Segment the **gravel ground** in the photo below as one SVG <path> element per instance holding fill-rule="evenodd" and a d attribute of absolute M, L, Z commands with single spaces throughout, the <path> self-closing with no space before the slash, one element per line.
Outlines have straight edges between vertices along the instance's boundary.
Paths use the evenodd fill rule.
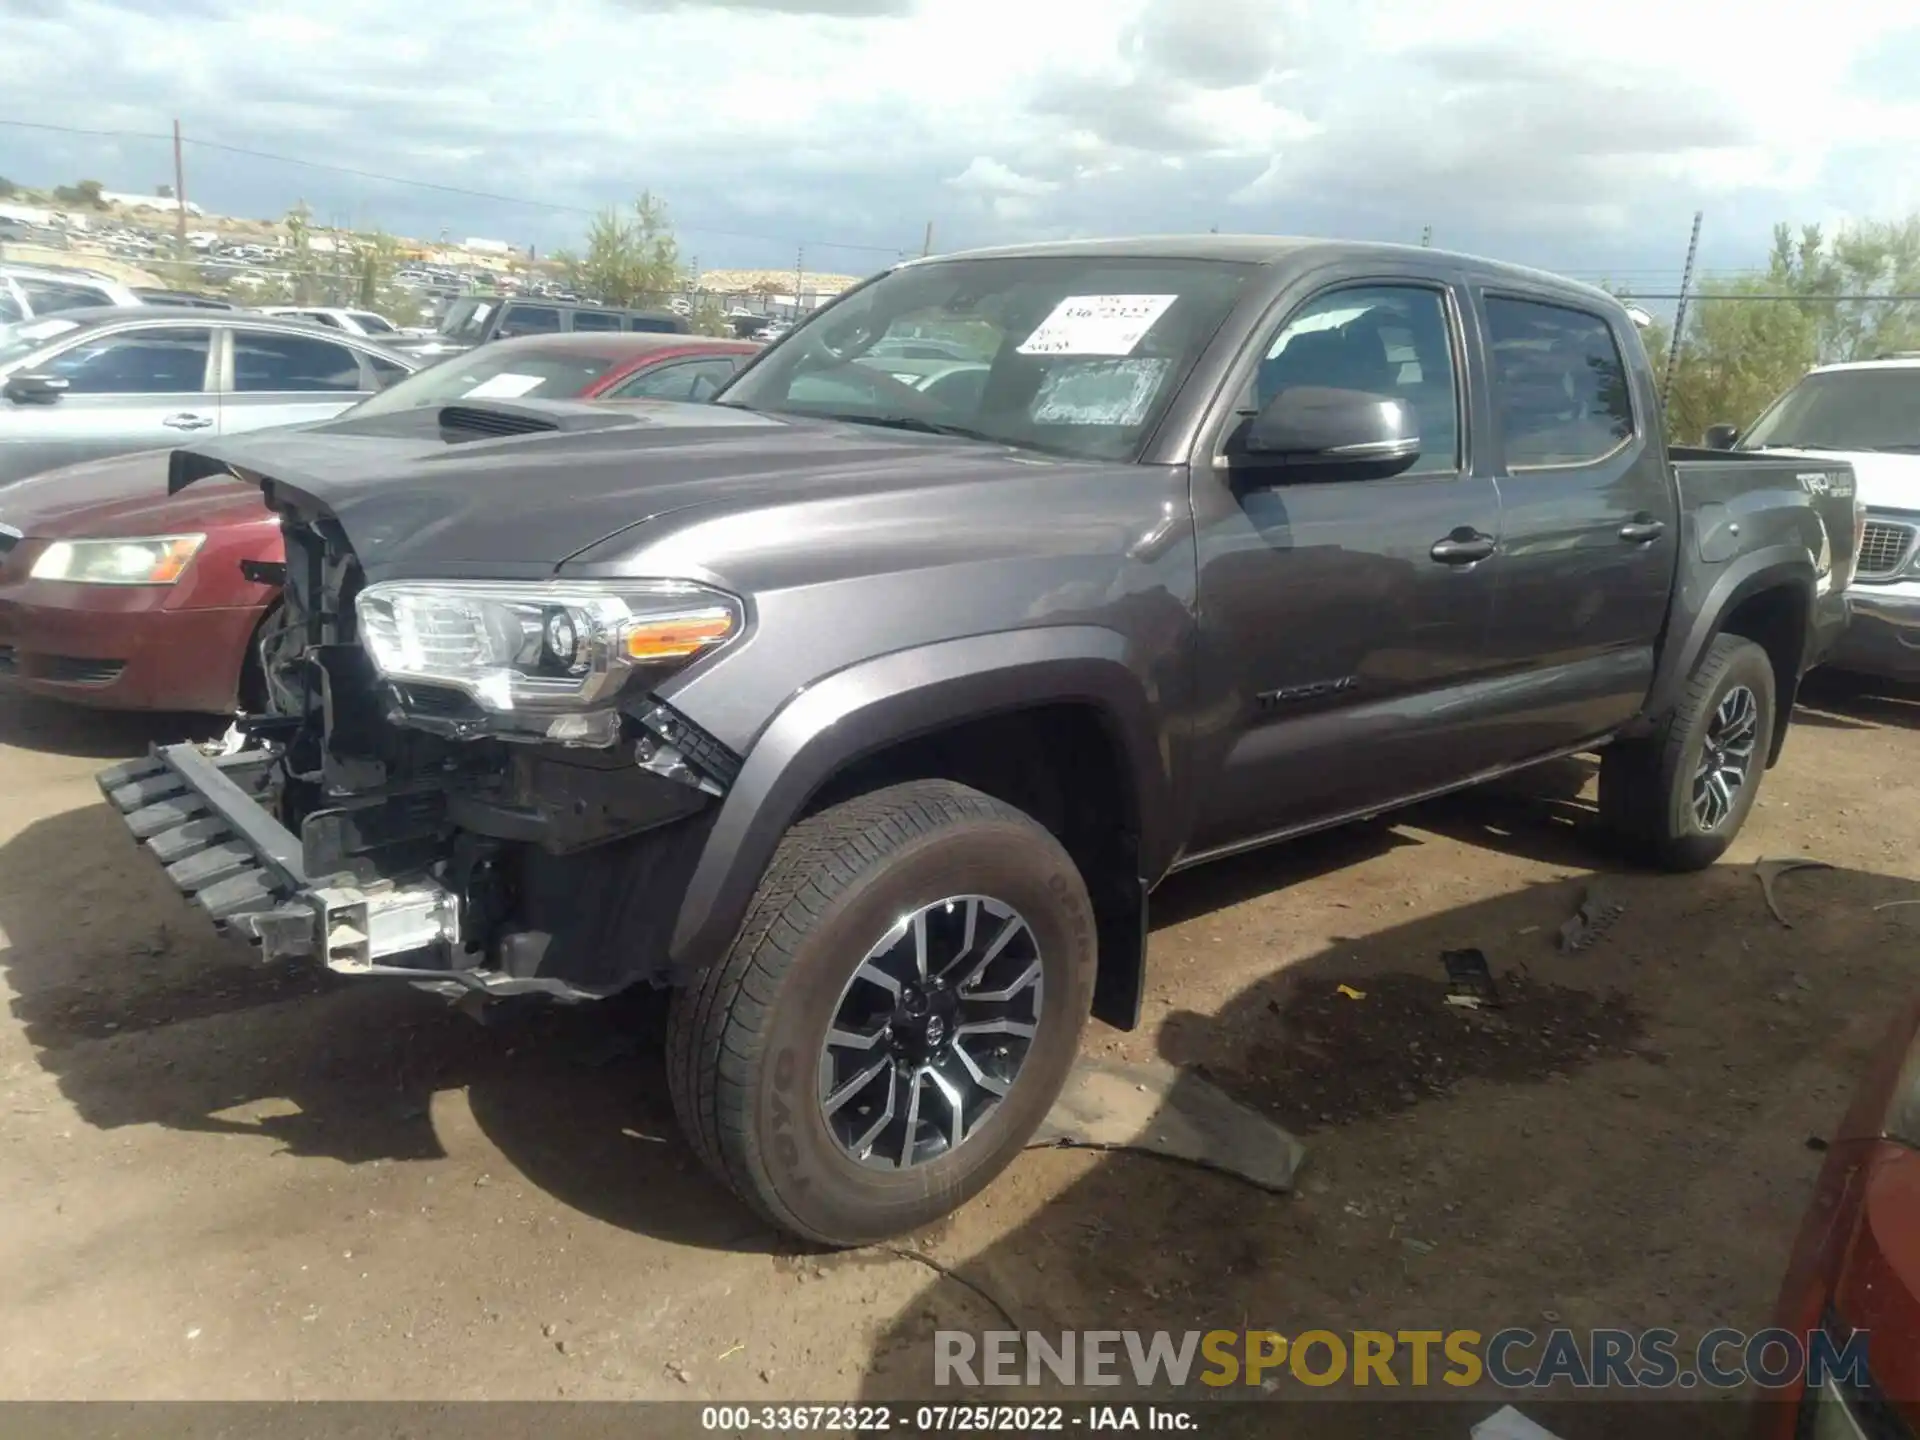
<path fill-rule="evenodd" d="M 1089 1049 L 1189 1064 L 1302 1133 L 1310 1149 L 1300 1193 L 1286 1198 L 1152 1156 L 1031 1151 L 976 1203 L 899 1248 L 814 1256 L 766 1232 L 702 1175 L 675 1133 L 652 1046 L 656 1007 L 525 1013 L 485 1027 L 418 992 L 264 967 L 215 938 L 134 849 L 91 785 L 93 770 L 181 727 L 0 698 L 0 955 L 12 1017 L 0 1027 L 0 1398 L 826 1399 L 928 1395 L 933 1328 L 1107 1328 L 1498 1328 L 1505 1324 L 1754 1326 L 1765 1313 L 1820 1158 L 1808 1144 L 1836 1119 L 1893 1002 L 1913 993 L 1920 907 L 1874 908 L 1920 894 L 1912 736 L 1920 701 L 1825 684 L 1807 706 L 1744 836 L 1724 863 L 1693 877 L 1614 872 L 1592 833 L 1592 767 L 1583 761 L 1179 878 L 1158 894 L 1147 1019 L 1135 1034 L 1090 1029 Z M 1479 947 L 1511 1002 L 1496 1014 L 1446 1006 L 1442 950 Z M 1554 933 L 1592 883 L 1624 911 L 1592 948 L 1562 954 Z M 1778 882 L 1786 926 L 1766 911 L 1751 862 L 1787 854 L 1829 862 Z"/>

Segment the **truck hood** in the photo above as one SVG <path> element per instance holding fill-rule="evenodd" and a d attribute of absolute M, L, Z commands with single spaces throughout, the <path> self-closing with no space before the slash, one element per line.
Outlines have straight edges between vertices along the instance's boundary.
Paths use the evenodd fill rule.
<path fill-rule="evenodd" d="M 0 491 L 0 520 L 31 538 L 58 539 L 111 538 L 196 531 L 271 520 L 256 488 L 235 480 L 211 481 L 187 494 L 168 495 L 169 451 L 159 450 L 118 456 L 43 473 Z"/>
<path fill-rule="evenodd" d="M 1877 451 L 1844 452 L 1827 450 L 1803 451 L 1781 449 L 1758 452 L 1777 457 L 1799 457 L 1814 463 L 1846 462 L 1854 469 L 1856 480 L 1856 495 L 1868 509 L 1920 512 L 1920 455 Z"/>
<path fill-rule="evenodd" d="M 271 507 L 324 511 L 338 520 L 367 577 L 542 574 L 622 531 L 681 508 L 772 497 L 823 496 L 907 485 L 928 488 L 1035 465 L 1069 464 L 994 444 L 699 404 L 657 402 L 609 407 L 574 402 L 521 401 L 451 406 L 358 420 L 349 416 L 296 430 L 264 431 L 175 451 L 168 484 L 172 493 L 219 474 L 260 485 Z"/>

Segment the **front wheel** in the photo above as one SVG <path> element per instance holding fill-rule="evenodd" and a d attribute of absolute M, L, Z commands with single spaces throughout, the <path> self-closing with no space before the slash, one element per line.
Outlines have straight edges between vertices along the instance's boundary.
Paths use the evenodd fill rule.
<path fill-rule="evenodd" d="M 1652 736 L 1611 745 L 1603 754 L 1599 795 L 1602 814 L 1635 859 L 1669 870 L 1688 871 L 1712 865 L 1739 832 L 1755 801 L 1777 724 L 1774 671 L 1767 653 L 1755 642 L 1735 635 L 1719 635 L 1709 644 L 1675 709 Z"/>
<path fill-rule="evenodd" d="M 881 789 L 808 817 L 785 835 L 729 953 L 675 997 L 669 1027 L 668 1078 L 681 1124 L 706 1165 L 766 1220 L 809 1240 L 844 1247 L 913 1230 L 953 1209 L 987 1185 L 1029 1141 L 1065 1082 L 1089 1011 L 1096 960 L 1095 921 L 1085 883 L 1060 843 L 1029 816 L 984 794 L 950 782 L 925 780 Z"/>

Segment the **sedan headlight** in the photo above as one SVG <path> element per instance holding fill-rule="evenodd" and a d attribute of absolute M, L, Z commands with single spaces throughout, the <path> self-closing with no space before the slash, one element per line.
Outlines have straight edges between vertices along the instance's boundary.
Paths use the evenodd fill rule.
<path fill-rule="evenodd" d="M 205 540 L 203 533 L 167 536 L 54 542 L 39 555 L 29 572 L 32 579 L 97 584 L 130 585 L 171 585 L 178 580 Z"/>
<path fill-rule="evenodd" d="M 581 744 L 611 744 L 618 735 L 617 717 L 607 710 L 586 724 L 580 717 L 620 692 L 634 674 L 663 675 L 724 644 L 741 629 L 745 617 L 740 600 L 719 590 L 684 581 L 458 582 L 380 582 L 361 591 L 356 602 L 360 636 L 379 674 L 387 680 L 457 689 L 500 724 L 452 727 L 456 733 L 515 732 Z"/>

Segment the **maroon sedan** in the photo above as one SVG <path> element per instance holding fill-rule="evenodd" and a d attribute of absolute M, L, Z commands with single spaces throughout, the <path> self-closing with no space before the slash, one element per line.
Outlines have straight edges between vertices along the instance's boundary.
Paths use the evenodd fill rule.
<path fill-rule="evenodd" d="M 260 649 L 270 644 L 279 610 L 276 589 L 243 576 L 241 561 L 281 562 L 281 533 L 255 488 L 236 481 L 202 483 L 177 498 L 166 495 L 167 454 L 160 450 L 59 469 L 0 489 L 0 678 L 34 693 L 104 708 L 232 713 L 267 701 Z M 541 398 L 705 400 L 762 346 L 749 342 L 669 334 L 575 333 L 504 340 L 461 354 L 398 382 L 350 412 L 367 415 L 473 399 Z"/>
<path fill-rule="evenodd" d="M 1760 1404 L 1754 1436 L 1766 1440 L 1893 1440 L 1920 1435 L 1920 1001 L 1900 1013 L 1832 1139 L 1779 1293 L 1773 1325 L 1812 1348 L 1806 1337 L 1824 1331 L 1830 1373 L 1818 1378 L 1804 1375 Z M 1848 1343 L 1855 1344 L 1858 1367 L 1845 1363 Z"/>

